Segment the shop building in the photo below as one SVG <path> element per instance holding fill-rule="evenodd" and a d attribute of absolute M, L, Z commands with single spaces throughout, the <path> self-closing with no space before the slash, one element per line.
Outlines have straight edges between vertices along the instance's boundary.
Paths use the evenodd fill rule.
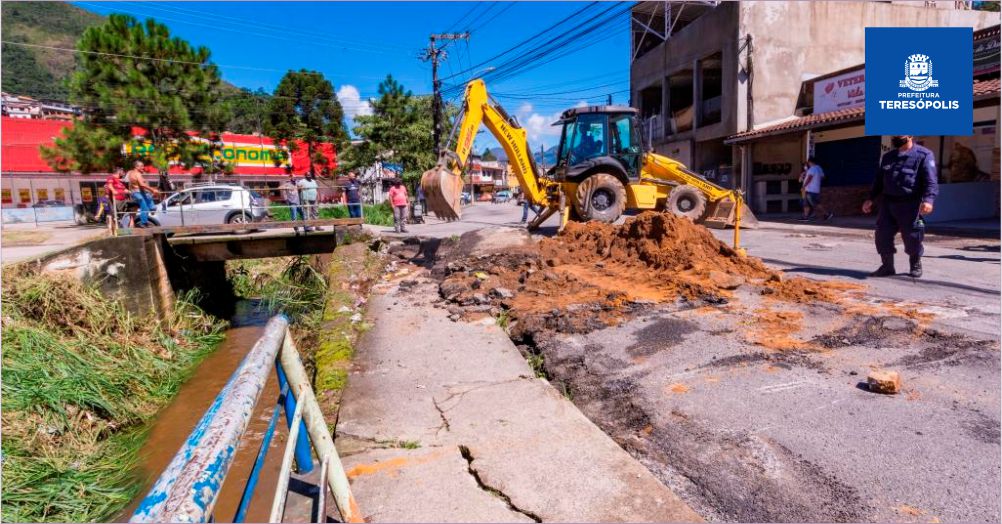
<path fill-rule="evenodd" d="M 863 64 L 865 26 L 904 27 L 971 27 L 979 30 L 998 23 L 998 13 L 970 10 L 967 2 L 856 2 L 820 1 L 805 2 L 744 1 L 740 2 L 640 2 L 632 9 L 631 34 L 631 105 L 638 108 L 645 121 L 645 130 L 656 152 L 675 158 L 718 184 L 752 190 L 751 170 L 740 170 L 744 160 L 738 147 L 725 141 L 733 135 L 778 123 L 795 116 L 804 81 Z M 799 171 L 799 161 L 791 164 Z M 762 169 L 781 169 L 780 165 Z"/>
<path fill-rule="evenodd" d="M 74 218 L 74 206 L 79 205 L 94 207 L 108 173 L 62 173 L 55 170 L 42 158 L 40 147 L 54 145 L 54 139 L 62 134 L 64 128 L 74 125 L 72 121 L 64 120 L 4 117 L 0 121 L 2 136 L 2 156 L 0 160 L 0 206 L 4 222 L 22 222 L 54 220 L 69 220 Z M 310 170 L 305 146 L 290 154 L 288 162 L 276 166 L 275 157 L 279 147 L 266 136 L 223 133 L 217 159 L 232 165 L 232 173 L 209 175 L 198 166 L 188 170 L 179 165 L 169 168 L 169 176 L 178 188 L 194 183 L 214 181 L 238 183 L 255 190 L 273 200 L 281 199 L 279 187 L 289 174 L 304 175 Z M 331 144 L 322 144 L 322 150 L 329 163 L 328 170 L 336 166 L 336 152 Z M 127 147 L 141 153 L 148 147 L 137 140 Z M 148 167 L 150 184 L 156 186 L 158 178 L 153 167 Z"/>
<path fill-rule="evenodd" d="M 860 203 L 866 199 L 881 155 L 891 149 L 889 137 L 865 135 L 865 66 L 860 64 L 802 82 L 795 110 L 783 120 L 730 136 L 724 142 L 737 148 L 749 167 L 746 188 L 749 203 L 756 213 L 786 213 L 800 211 L 800 185 L 798 181 L 802 162 L 813 155 L 826 174 L 822 194 L 823 202 L 838 215 L 860 214 Z M 973 132 L 971 136 L 916 136 L 915 141 L 933 151 L 939 167 L 940 195 L 929 222 L 997 217 L 1000 204 L 1000 155 L 998 129 L 1000 118 L 999 29 L 998 25 L 974 33 Z"/>

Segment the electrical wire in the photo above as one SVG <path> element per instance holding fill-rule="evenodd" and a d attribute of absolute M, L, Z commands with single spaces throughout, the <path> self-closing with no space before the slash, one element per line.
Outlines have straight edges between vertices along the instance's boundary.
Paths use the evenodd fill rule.
<path fill-rule="evenodd" d="M 210 28 L 219 31 L 225 31 L 237 33 L 244 35 L 249 34 L 277 40 L 285 41 L 303 45 L 320 45 L 340 49 L 348 49 L 363 52 L 398 55 L 400 51 L 379 50 L 363 48 L 342 44 L 308 42 L 301 40 L 286 38 L 275 35 L 263 34 L 259 32 L 242 29 L 225 27 L 217 24 L 207 24 L 192 21 L 166 17 L 157 15 L 156 19 L 163 20 L 194 26 Z M 137 12 L 119 8 L 115 11 L 140 16 L 151 17 L 148 13 Z M 92 4 L 87 2 L 77 2 L 81 5 L 93 7 L 103 7 L 96 4 Z"/>
<path fill-rule="evenodd" d="M 491 62 L 511 53 L 518 49 L 530 44 L 534 40 L 544 35 L 577 16 L 595 7 L 599 2 L 592 2 L 548 27 L 524 40 L 512 47 L 477 64 L 464 71 L 457 73 L 457 76 L 473 73 L 475 69 L 483 67 L 490 64 Z"/>

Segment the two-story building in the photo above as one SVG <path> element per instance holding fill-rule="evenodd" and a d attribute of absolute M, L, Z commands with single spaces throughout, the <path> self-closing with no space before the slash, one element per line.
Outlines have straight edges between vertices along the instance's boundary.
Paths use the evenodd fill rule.
<path fill-rule="evenodd" d="M 800 162 L 760 163 L 757 173 L 751 149 L 728 141 L 728 137 L 795 118 L 805 81 L 864 64 L 865 27 L 954 26 L 981 29 L 998 23 L 998 14 L 971 10 L 966 2 L 849 2 L 833 1 L 787 2 L 748 1 L 740 2 L 703 2 L 639 2 L 632 10 L 631 105 L 638 108 L 645 121 L 645 130 L 656 152 L 676 158 L 711 180 L 727 187 L 740 187 L 749 193 L 749 201 L 755 204 L 756 175 L 795 180 L 800 171 Z"/>

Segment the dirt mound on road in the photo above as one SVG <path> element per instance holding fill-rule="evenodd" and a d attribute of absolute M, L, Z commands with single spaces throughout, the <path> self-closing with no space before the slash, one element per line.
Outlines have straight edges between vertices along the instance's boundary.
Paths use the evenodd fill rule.
<path fill-rule="evenodd" d="M 540 244 L 540 252 L 549 265 L 556 267 L 567 265 L 592 264 L 599 263 L 616 270 L 626 280 L 654 281 L 668 294 L 693 299 L 699 296 L 716 293 L 720 289 L 737 288 L 746 279 L 760 279 L 764 281 L 776 275 L 757 259 L 738 255 L 733 249 L 718 240 L 705 228 L 671 214 L 647 212 L 618 226 L 597 222 L 583 223 L 569 223 L 562 234 L 556 238 L 543 240 Z"/>
<path fill-rule="evenodd" d="M 443 297 L 454 303 L 453 314 L 467 317 L 508 311 L 524 330 L 538 331 L 542 329 L 573 333 L 584 332 L 618 323 L 646 306 L 660 303 L 717 304 L 727 302 L 738 288 L 754 289 L 777 300 L 803 303 L 820 301 L 835 302 L 840 299 L 839 286 L 802 278 L 785 279 L 756 258 L 741 256 L 703 227 L 668 213 L 645 212 L 621 225 L 598 223 L 569 223 L 560 235 L 542 241 L 534 248 L 465 257 L 449 262 L 440 290 Z"/>

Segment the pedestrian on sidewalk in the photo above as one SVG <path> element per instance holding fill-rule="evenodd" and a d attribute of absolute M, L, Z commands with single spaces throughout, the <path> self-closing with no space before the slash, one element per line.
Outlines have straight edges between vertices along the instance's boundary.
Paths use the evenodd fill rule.
<path fill-rule="evenodd" d="M 300 197 L 300 204 L 304 210 L 306 220 L 317 220 L 319 216 L 317 204 L 318 189 L 318 185 L 313 174 L 309 173 L 306 177 L 297 183 Z M 318 230 L 322 228 L 306 226 L 304 230 L 308 232 Z"/>
<path fill-rule="evenodd" d="M 915 278 L 922 277 L 921 258 L 924 252 L 923 242 L 925 229 L 924 216 L 933 212 L 935 199 L 938 195 L 937 171 L 933 152 L 922 146 L 915 144 L 911 135 L 893 136 L 891 142 L 894 149 L 883 155 L 870 194 L 870 198 L 863 203 L 862 209 L 867 215 L 871 212 L 876 199 L 881 197 L 876 224 L 875 239 L 876 249 L 881 258 L 881 266 L 870 276 L 881 277 L 894 275 L 895 235 L 900 232 L 910 265 L 909 275 Z"/>
<path fill-rule="evenodd" d="M 279 188 L 282 192 L 283 197 L 289 207 L 290 213 L 290 220 L 295 221 L 300 221 L 305 220 L 305 215 L 301 206 L 301 201 L 298 187 L 294 175 L 290 174 L 288 180 Z M 300 228 L 294 226 L 294 230 L 298 233 Z"/>
<path fill-rule="evenodd" d="M 388 194 L 391 205 L 393 209 L 394 224 L 395 232 L 400 233 L 406 233 L 406 214 L 409 198 L 407 190 L 400 179 L 394 179 Z"/>
<path fill-rule="evenodd" d="M 348 181 L 345 190 L 349 214 L 349 218 L 362 218 L 362 207 L 360 195 L 360 184 L 358 180 L 357 175 L 354 171 L 348 172 Z"/>
<path fill-rule="evenodd" d="M 813 155 L 804 163 L 802 172 L 799 179 L 801 184 L 802 204 L 803 214 L 799 221 L 808 221 L 815 216 L 822 216 L 826 221 L 832 219 L 834 214 L 821 205 L 821 182 L 825 175 L 820 165 L 817 164 Z"/>
<path fill-rule="evenodd" d="M 129 192 L 139 208 L 139 222 L 135 227 L 144 228 L 149 227 L 149 213 L 154 210 L 153 196 L 159 194 L 158 190 L 148 185 L 143 176 L 144 163 L 138 160 L 134 162 L 134 168 L 128 172 L 127 178 Z"/>

